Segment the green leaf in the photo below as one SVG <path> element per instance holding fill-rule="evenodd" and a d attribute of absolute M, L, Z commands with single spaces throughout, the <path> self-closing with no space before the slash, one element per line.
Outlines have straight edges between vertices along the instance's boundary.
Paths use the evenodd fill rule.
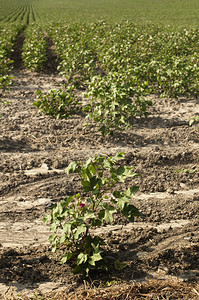
<path fill-rule="evenodd" d="M 118 260 L 117 259 L 114 263 L 114 267 L 115 269 L 120 271 L 127 267 L 128 265 L 128 263 L 122 262 Z"/>
<path fill-rule="evenodd" d="M 84 216 L 84 221 L 85 221 L 89 219 L 95 219 L 96 217 L 94 213 L 95 212 L 89 211 L 87 211 Z"/>
<path fill-rule="evenodd" d="M 36 93 L 36 95 L 41 95 L 42 93 L 42 91 L 41 90 L 37 90 Z"/>
<path fill-rule="evenodd" d="M 57 245 L 54 245 L 51 251 L 54 252 L 57 250 Z"/>
<path fill-rule="evenodd" d="M 124 166 L 120 166 L 116 171 L 117 175 L 120 175 L 124 173 L 125 171 L 125 167 Z"/>
<path fill-rule="evenodd" d="M 93 176 L 90 180 L 90 181 L 92 188 L 94 188 L 98 182 L 98 178 L 95 176 Z"/>
<path fill-rule="evenodd" d="M 89 165 L 88 167 L 82 168 L 81 171 L 81 175 L 85 180 L 90 182 L 90 181 L 92 177 L 92 175 L 89 169 Z M 87 160 L 86 165 L 88 162 Z"/>
<path fill-rule="evenodd" d="M 104 220 L 108 223 L 112 223 L 113 221 L 113 214 L 117 212 L 117 209 L 116 211 L 115 207 L 112 206 L 106 203 L 105 202 L 104 207 L 105 207 L 103 220 Z"/>
<path fill-rule="evenodd" d="M 88 181 L 81 180 L 81 183 L 84 191 L 87 192 L 92 191 L 92 187 L 90 182 Z"/>
<path fill-rule="evenodd" d="M 138 216 L 143 217 L 143 216 L 135 206 L 131 204 L 126 204 L 124 208 L 123 209 L 122 211 L 121 209 L 122 214 L 129 220 L 132 222 L 134 222 L 134 216 Z"/>
<path fill-rule="evenodd" d="M 117 177 L 120 182 L 124 182 L 125 180 L 126 179 L 130 177 L 134 177 L 139 175 L 138 174 L 134 172 L 133 172 L 131 167 L 122 166 L 118 168 L 116 172 L 117 173 Z"/>
<path fill-rule="evenodd" d="M 134 195 L 139 189 L 139 187 L 137 186 L 133 186 L 129 188 L 128 188 L 126 192 L 125 193 L 126 196 L 130 198 L 133 196 L 134 196 Z"/>
<path fill-rule="evenodd" d="M 199 122 L 199 115 L 194 115 L 190 118 L 189 122 L 189 126 L 190 126 L 195 122 Z"/>
<path fill-rule="evenodd" d="M 118 152 L 113 158 L 118 161 L 119 160 L 126 158 L 125 157 L 125 152 Z"/>
<path fill-rule="evenodd" d="M 73 257 L 73 253 L 71 252 L 67 253 L 66 256 L 65 254 L 61 260 L 61 263 L 65 263 Z"/>
<path fill-rule="evenodd" d="M 83 253 L 80 253 L 77 258 L 77 265 L 79 265 L 85 263 L 88 259 L 88 255 Z"/>
<path fill-rule="evenodd" d="M 52 223 L 50 227 L 50 231 L 56 231 L 57 229 L 57 223 L 55 222 L 53 223 Z"/>
<path fill-rule="evenodd" d="M 98 261 L 102 260 L 103 259 L 100 253 L 94 253 L 89 259 L 89 264 L 93 266 L 95 266 L 95 262 Z"/>
<path fill-rule="evenodd" d="M 115 191 L 114 190 L 113 195 L 115 198 L 120 198 L 122 196 L 123 192 L 119 191 Z"/>
<path fill-rule="evenodd" d="M 124 196 L 124 197 L 119 198 L 117 202 L 117 204 L 120 210 L 123 210 L 127 202 L 128 204 L 129 202 L 129 198 Z"/>
<path fill-rule="evenodd" d="M 75 197 L 78 197 L 78 194 L 75 195 L 66 197 L 62 202 L 63 206 L 66 207 L 72 202 Z"/>
<path fill-rule="evenodd" d="M 57 237 L 57 234 L 53 234 L 49 236 L 49 241 L 50 243 L 54 243 Z"/>
<path fill-rule="evenodd" d="M 87 276 L 88 276 L 89 271 L 89 267 L 88 269 L 84 264 L 79 264 L 81 265 L 77 264 L 78 265 L 74 268 L 73 273 L 74 274 L 82 273 Z"/>
<path fill-rule="evenodd" d="M 71 224 L 67 223 L 65 223 L 63 227 L 63 228 L 62 232 L 66 234 L 70 234 L 71 232 Z"/>
<path fill-rule="evenodd" d="M 78 240 L 81 234 L 85 232 L 86 228 L 86 226 L 87 225 L 83 224 L 79 226 L 78 226 L 76 231 L 74 235 L 74 239 Z"/>
<path fill-rule="evenodd" d="M 92 226 L 101 226 L 102 222 L 101 220 L 97 219 L 96 219 L 92 221 Z"/>
<path fill-rule="evenodd" d="M 107 134 L 108 130 L 107 126 L 104 125 L 100 127 L 99 130 L 101 133 L 103 137 Z"/>
<path fill-rule="evenodd" d="M 96 168 L 96 164 L 94 162 L 90 164 L 89 167 L 90 172 L 92 175 L 92 177 L 95 173 L 96 175 L 97 169 Z"/>
<path fill-rule="evenodd" d="M 51 217 L 50 219 L 50 215 L 45 215 L 42 220 L 44 224 L 45 224 L 50 221 Z"/>
<path fill-rule="evenodd" d="M 60 237 L 59 243 L 62 244 L 67 240 L 66 236 L 64 235 Z"/>
<path fill-rule="evenodd" d="M 75 162 L 71 162 L 65 170 L 65 173 L 68 174 L 71 172 L 74 173 L 76 171 L 78 164 L 78 163 L 74 161 Z"/>

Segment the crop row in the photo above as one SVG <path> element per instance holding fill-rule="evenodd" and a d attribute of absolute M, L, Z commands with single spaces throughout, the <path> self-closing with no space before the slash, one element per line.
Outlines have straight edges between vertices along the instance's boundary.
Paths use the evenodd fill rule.
<path fill-rule="evenodd" d="M 11 83 L 11 78 L 10 73 L 12 69 L 13 65 L 12 54 L 18 36 L 20 32 L 24 31 L 25 39 L 22 50 L 22 56 L 24 64 L 26 68 L 32 71 L 41 71 L 47 59 L 47 42 L 43 31 L 39 25 L 33 24 L 28 26 L 15 23 L 6 27 L 3 24 L 0 28 L 0 88 L 4 87 L 10 83 Z"/>
<path fill-rule="evenodd" d="M 77 87 L 82 86 L 88 87 L 91 82 L 93 82 L 93 77 L 98 76 L 99 81 L 109 76 L 120 77 L 124 77 L 123 79 L 131 82 L 131 86 L 137 87 L 141 85 L 147 92 L 161 94 L 165 96 L 173 97 L 194 95 L 198 96 L 199 53 L 199 30 L 181 30 L 173 32 L 167 28 L 150 25 L 150 27 L 144 26 L 136 26 L 129 22 L 125 22 L 114 25 L 109 25 L 104 22 L 96 22 L 98 23 L 84 24 L 73 23 L 69 24 L 53 24 L 45 28 L 55 45 L 60 63 L 58 68 L 61 74 L 67 78 L 69 83 L 73 82 Z M 23 55 L 26 66 L 34 65 L 33 69 L 40 69 L 41 64 L 46 60 L 47 49 L 47 45 L 42 28 L 37 25 L 27 26 L 25 33 L 26 40 L 23 49 Z M 32 5 L 29 10 L 33 11 Z M 38 67 L 34 66 L 38 63 Z"/>
<path fill-rule="evenodd" d="M 131 126 L 133 117 L 147 114 L 147 107 L 152 104 L 146 96 L 150 94 L 157 93 L 162 96 L 172 97 L 187 96 L 198 96 L 199 90 L 198 84 L 199 80 L 199 30 L 181 30 L 173 32 L 170 28 L 159 27 L 155 26 L 136 26 L 129 22 L 113 25 L 108 25 L 102 21 L 91 24 L 80 24 L 76 23 L 68 24 L 53 24 L 46 29 L 56 47 L 56 51 L 60 62 L 58 68 L 61 74 L 67 78 L 69 84 L 72 88 L 84 88 L 83 98 L 88 97 L 88 104 L 83 108 L 88 114 L 88 118 L 97 123 L 100 131 L 104 135 L 114 132 L 117 129 L 122 129 Z M 53 97 L 47 100 L 48 96 L 52 94 L 52 90 L 49 95 L 43 97 L 43 103 L 45 102 L 46 109 L 42 106 L 43 110 L 57 117 L 61 114 L 54 115 L 56 103 L 59 108 L 62 100 L 62 113 L 63 111 L 64 101 L 53 90 Z M 53 101 L 53 112 L 46 107 Z M 40 105 L 42 101 L 42 95 L 40 92 Z M 67 106 L 68 101 L 64 104 Z"/>
<path fill-rule="evenodd" d="M 34 22 L 39 18 L 39 14 L 38 11 L 33 4 L 22 4 L 24 5 L 19 5 L 15 8 L 17 9 L 10 10 L 10 9 L 3 11 L 0 18 L 0 22 L 1 22 L 4 24 L 17 22 L 21 22 L 26 25 L 30 24 Z"/>
<path fill-rule="evenodd" d="M 44 33 L 41 28 L 40 26 L 34 24 L 27 27 L 25 31 L 25 41 L 23 47 L 22 57 L 26 68 L 32 71 L 37 71 L 42 70 L 43 67 L 47 59 L 47 42 Z"/>
<path fill-rule="evenodd" d="M 15 42 L 19 34 L 19 33 L 22 29 L 22 25 L 13 25 L 9 26 L 0 28 L 0 88 L 9 84 L 10 82 L 10 78 L 9 74 L 12 68 L 12 64 L 13 62 L 11 59 L 12 54 Z"/>
<path fill-rule="evenodd" d="M 199 30 L 181 30 L 173 32 L 168 28 L 153 26 L 136 26 L 129 22 L 125 22 L 115 25 L 108 25 L 102 22 L 92 24 L 73 24 L 67 25 L 53 24 L 49 30 L 49 32 L 56 46 L 57 52 L 61 60 L 59 68 L 62 74 L 69 79 L 79 77 L 79 81 L 86 82 L 86 80 L 90 81 L 93 76 L 100 73 L 104 74 L 113 73 L 126 74 L 137 82 L 148 82 L 151 92 L 159 93 L 171 97 L 177 97 L 183 95 L 198 95 L 199 47 Z"/>
<path fill-rule="evenodd" d="M 147 107 L 153 103 L 147 100 L 147 96 L 154 93 L 167 97 L 192 96 L 198 97 L 199 91 L 199 30 L 182 30 L 174 31 L 170 28 L 143 25 L 139 26 L 129 22 L 109 25 L 102 21 L 98 22 L 89 24 L 73 23 L 69 24 L 61 23 L 47 25 L 43 28 L 36 24 L 27 26 L 25 30 L 25 39 L 22 54 L 25 67 L 33 71 L 42 70 L 47 59 L 47 43 L 45 31 L 51 39 L 55 46 L 55 50 L 59 58 L 59 72 L 68 80 L 68 87 L 63 91 L 51 91 L 45 97 L 40 91 L 38 107 L 55 117 L 69 117 L 71 110 L 75 112 L 74 105 L 79 110 L 79 104 L 74 94 L 75 89 L 83 89 L 82 98 L 88 98 L 86 106 L 82 107 L 91 121 L 97 123 L 100 131 L 104 135 L 112 133 L 117 129 L 127 128 L 132 125 L 132 117 L 147 115 Z M 3 72 L 8 72 L 5 67 Z"/>

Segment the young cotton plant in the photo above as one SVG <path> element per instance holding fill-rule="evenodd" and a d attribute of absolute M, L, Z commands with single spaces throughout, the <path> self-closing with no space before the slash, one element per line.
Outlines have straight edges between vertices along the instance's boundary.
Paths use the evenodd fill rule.
<path fill-rule="evenodd" d="M 137 116 L 147 115 L 147 110 L 148 106 L 153 105 L 151 101 L 144 99 L 147 92 L 148 83 L 140 84 L 136 78 L 131 78 L 127 72 L 124 74 L 120 73 L 110 73 L 106 76 L 94 76 L 91 81 L 87 92 L 83 94 L 87 98 L 91 97 L 90 103 L 84 108 L 88 113 L 87 118 L 92 120 L 96 123 L 99 130 L 103 137 L 107 135 L 112 135 L 117 130 L 123 130 L 133 126 L 131 119 Z M 90 124 L 85 124 L 86 126 Z"/>
<path fill-rule="evenodd" d="M 45 96 L 40 89 L 36 92 L 38 99 L 32 104 L 40 109 L 44 114 L 50 115 L 56 119 L 63 118 L 67 118 L 69 117 L 80 110 L 80 103 L 77 98 L 75 94 L 74 87 L 68 85 L 64 90 L 60 89 L 56 90 L 57 89 L 51 89 Z"/>
<path fill-rule="evenodd" d="M 65 173 L 77 173 L 81 181 L 82 191 L 72 196 L 67 197 L 52 208 L 51 213 L 44 218 L 45 223 L 50 222 L 50 229 L 53 233 L 49 238 L 50 243 L 53 244 L 52 251 L 56 251 L 63 243 L 65 246 L 64 254 L 61 261 L 63 263 L 71 260 L 75 266 L 73 273 L 82 273 L 87 276 L 90 270 L 95 269 L 107 268 L 106 263 L 103 257 L 103 250 L 101 246 L 104 245 L 103 239 L 93 233 L 93 229 L 113 222 L 114 214 L 119 212 L 125 216 L 129 221 L 133 222 L 135 216 L 141 216 L 141 214 L 135 206 L 130 203 L 134 193 L 138 190 L 138 186 L 133 186 L 124 191 L 115 189 L 118 183 L 124 183 L 127 178 L 138 176 L 138 174 L 134 173 L 131 166 L 116 166 L 117 161 L 124 159 L 124 153 L 118 153 L 114 156 L 109 157 L 102 155 L 91 157 L 85 162 L 71 162 L 67 168 Z"/>

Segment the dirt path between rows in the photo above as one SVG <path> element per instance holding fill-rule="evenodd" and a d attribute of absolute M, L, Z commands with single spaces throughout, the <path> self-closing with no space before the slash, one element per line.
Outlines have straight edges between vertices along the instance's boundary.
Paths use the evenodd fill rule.
<path fill-rule="evenodd" d="M 58 87 L 65 81 L 57 74 L 36 74 L 20 69 L 15 73 L 14 85 L 1 96 L 2 100 L 9 100 L 10 104 L 0 106 L 1 113 L 0 134 L 0 291 L 1 299 L 10 299 L 27 295 L 29 300 L 35 295 L 47 295 L 64 290 L 66 294 L 84 288 L 85 282 L 80 275 L 72 276 L 70 265 L 60 265 L 58 256 L 51 253 L 48 241 L 49 230 L 42 222 L 42 218 L 52 204 L 68 195 L 76 193 L 80 186 L 76 177 L 67 177 L 64 170 L 72 160 L 86 160 L 90 155 L 101 154 L 112 155 L 119 151 L 126 152 L 126 163 L 133 166 L 141 176 L 127 183 L 139 185 L 140 189 L 132 202 L 147 216 L 145 221 L 138 219 L 132 225 L 117 215 L 113 224 L 102 229 L 96 229 L 97 233 L 102 233 L 108 242 L 107 253 L 111 268 L 108 274 L 102 273 L 94 274 L 92 278 L 96 286 L 101 282 L 121 282 L 130 284 L 150 279 L 189 283 L 193 284 L 195 290 L 183 299 L 197 299 L 199 267 L 199 224 L 198 220 L 199 200 L 199 131 L 193 126 L 188 125 L 189 117 L 199 112 L 199 101 L 195 99 L 163 99 L 153 96 L 154 105 L 150 110 L 149 118 L 135 120 L 135 128 L 121 133 L 117 133 L 111 138 L 103 140 L 94 127 L 90 130 L 81 129 L 85 121 L 82 116 L 76 115 L 67 120 L 55 120 L 38 112 L 34 105 L 35 93 L 39 88 L 44 91 Z M 115 258 L 128 263 L 128 267 L 119 272 L 113 268 Z"/>

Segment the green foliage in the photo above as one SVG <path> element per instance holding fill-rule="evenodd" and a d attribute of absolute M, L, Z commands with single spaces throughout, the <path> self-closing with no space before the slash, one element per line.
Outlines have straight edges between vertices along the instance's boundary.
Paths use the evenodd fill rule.
<path fill-rule="evenodd" d="M 0 22 L 12 22 L 16 20 L 26 22 L 29 13 L 30 22 L 33 14 L 37 22 L 45 22 L 51 20 L 63 20 L 67 22 L 73 22 L 79 20 L 89 22 L 93 22 L 99 19 L 104 19 L 110 22 L 119 22 L 122 20 L 130 20 L 137 23 L 150 22 L 155 22 L 159 24 L 198 27 L 199 4 L 198 0 L 180 1 L 182 0 L 167 0 L 163 1 L 155 0 L 108 0 L 83 0 L 79 1 L 69 0 L 41 0 L 37 1 L 33 0 L 0 0 L 0 9 L 1 13 L 0 18 Z"/>
<path fill-rule="evenodd" d="M 11 102 L 7 101 L 3 101 L 1 98 L 0 100 L 0 106 L 2 104 L 6 105 L 4 104 L 9 104 Z M 1 119 L 1 114 L 0 117 Z"/>
<path fill-rule="evenodd" d="M 33 105 L 37 107 L 44 113 L 48 115 L 50 115 L 57 119 L 62 118 L 67 118 L 72 114 L 79 111 L 80 109 L 80 104 L 75 94 L 73 86 L 67 86 L 64 90 L 60 89 L 56 90 L 57 89 L 52 89 L 47 93 L 49 94 L 43 95 L 42 90 L 38 90 L 37 93 L 39 99 L 34 102 Z"/>
<path fill-rule="evenodd" d="M 118 76 L 132 85 L 132 89 L 138 89 L 139 94 L 141 86 L 146 95 L 146 83 L 148 88 L 148 93 L 158 93 L 164 96 L 171 97 L 188 96 L 193 95 L 197 97 L 199 89 L 198 85 L 199 79 L 199 56 L 198 52 L 199 46 L 199 31 L 196 29 L 181 29 L 173 32 L 171 27 L 157 26 L 152 24 L 142 25 L 136 25 L 128 21 L 112 25 L 100 21 L 98 22 L 89 24 L 83 23 L 76 23 L 68 25 L 65 23 L 54 23 L 46 29 L 54 42 L 60 61 L 59 70 L 71 83 L 86 87 L 91 83 L 93 77 L 99 76 L 108 78 L 114 74 L 114 77 Z"/>
<path fill-rule="evenodd" d="M 194 115 L 190 118 L 189 122 L 189 126 L 190 126 L 195 123 L 199 123 L 199 115 Z"/>
<path fill-rule="evenodd" d="M 128 266 L 128 263 L 122 262 L 118 260 L 115 260 L 114 264 L 114 268 L 117 270 L 121 271 L 122 270 Z"/>
<path fill-rule="evenodd" d="M 150 25 L 136 25 L 132 22 L 126 21 L 116 24 L 109 24 L 104 21 L 99 21 L 91 24 L 77 22 L 72 24 L 60 23 L 54 23 L 43 26 L 29 25 L 25 31 L 26 37 L 22 54 L 25 66 L 29 69 L 35 71 L 42 70 L 47 58 L 47 47 L 46 34 L 51 38 L 55 46 L 55 50 L 58 56 L 60 74 L 67 78 L 69 86 L 84 90 L 83 96 L 87 97 L 89 104 L 83 109 L 88 113 L 87 117 L 90 119 L 90 123 L 94 122 L 103 136 L 113 133 L 117 130 L 123 130 L 133 125 L 133 118 L 138 116 L 147 115 L 148 107 L 153 103 L 147 99 L 147 95 L 156 94 L 166 97 L 177 98 L 183 96 L 188 97 L 193 96 L 198 97 L 199 89 L 199 29 L 181 29 L 175 32 L 169 27 Z M 43 96 L 42 91 L 38 92 L 40 100 L 35 103 L 42 111 L 55 117 L 67 117 L 78 107 L 75 93 L 60 91 L 50 90 L 49 95 Z M 0 49 L 1 71 L 0 86 L 6 86 L 10 81 L 9 72 L 12 62 L 8 54 L 13 47 L 12 39 L 6 41 Z"/>
<path fill-rule="evenodd" d="M 199 68 L 199 57 L 198 53 L 199 45 L 199 34 L 198 30 L 187 30 L 183 29 L 175 32 L 168 27 L 149 25 L 136 25 L 128 21 L 122 22 L 117 24 L 111 25 L 103 21 L 99 21 L 91 24 L 83 23 L 75 23 L 71 24 L 61 23 L 54 23 L 46 27 L 46 30 L 55 44 L 57 54 L 59 57 L 59 70 L 67 79 L 69 84 L 73 85 L 77 88 L 83 88 L 87 90 L 82 95 L 88 99 L 89 103 L 84 109 L 88 114 L 87 117 L 91 120 L 95 122 L 99 130 L 103 136 L 114 133 L 117 130 L 123 130 L 133 125 L 133 118 L 138 116 L 147 115 L 148 106 L 152 105 L 151 101 L 147 100 L 146 96 L 154 93 L 165 97 L 198 96 Z"/>
<path fill-rule="evenodd" d="M 0 9 L 1 13 L 0 18 L 0 23 L 6 24 L 10 23 L 11 24 L 15 22 L 26 25 L 30 24 L 34 22 L 38 19 L 38 8 L 37 10 L 36 5 L 35 1 L 29 0 L 8 0 L 6 1 L 0 0 Z"/>
<path fill-rule="evenodd" d="M 16 24 L 15 25 L 11 25 L 6 27 L 7 28 L 0 28 L 0 89 L 4 88 L 12 83 L 12 78 L 14 78 L 8 74 L 12 71 L 13 64 L 13 60 L 11 60 L 11 56 L 13 51 L 14 45 L 20 31 L 23 27 L 22 25 Z"/>
<path fill-rule="evenodd" d="M 3 75 L 5 76 L 1 76 L 0 79 L 0 89 L 4 88 L 12 84 L 12 82 L 13 76 L 7 75 Z"/>
<path fill-rule="evenodd" d="M 84 24 L 82 26 L 78 23 L 67 24 L 65 23 L 60 26 L 56 23 L 53 23 L 47 30 L 53 41 L 56 47 L 56 51 L 59 57 L 60 65 L 59 63 L 58 69 L 61 75 L 65 76 L 67 78 L 68 82 L 74 84 L 77 88 L 84 87 L 90 80 L 91 77 L 96 74 L 96 53 L 92 43 L 93 35 L 92 31 L 89 25 Z"/>
<path fill-rule="evenodd" d="M 68 261 L 72 261 L 75 267 L 73 273 L 82 273 L 88 276 L 90 269 L 107 268 L 103 256 L 103 247 L 104 243 L 103 239 L 98 236 L 91 233 L 91 229 L 113 223 L 114 214 L 118 212 L 124 215 L 129 221 L 133 222 L 135 216 L 142 216 L 136 207 L 130 203 L 134 193 L 138 190 L 137 186 L 130 187 L 126 191 L 122 191 L 115 189 L 118 183 L 124 183 L 127 178 L 139 175 L 134 173 L 131 166 L 117 166 L 117 162 L 125 157 L 123 153 L 117 153 L 115 156 L 109 157 L 101 155 L 89 158 L 86 162 L 71 162 L 66 170 L 66 174 L 73 173 L 77 173 L 80 179 L 82 188 L 81 192 L 72 196 L 68 196 L 62 201 L 56 204 L 51 210 L 51 214 L 44 218 L 45 223 L 50 222 L 50 230 L 54 232 L 49 238 L 50 242 L 53 246 L 52 250 L 56 251 L 60 245 L 64 244 L 66 248 L 63 256 L 61 262 L 64 263 Z M 126 266 L 118 262 L 117 267 L 121 269 Z"/>
<path fill-rule="evenodd" d="M 153 103 L 149 100 L 145 100 L 144 96 L 146 92 L 144 91 L 147 87 L 148 83 L 144 83 L 143 88 L 136 80 L 131 77 L 128 77 L 127 73 L 124 74 L 120 73 L 110 73 L 106 76 L 99 76 L 93 77 L 90 84 L 88 88 L 88 92 L 83 95 L 91 99 L 89 105 L 86 106 L 85 110 L 89 111 L 88 118 L 92 119 L 98 124 L 99 130 L 103 136 L 109 134 L 113 134 L 115 130 L 121 130 L 125 128 L 129 128 L 132 124 L 132 118 L 138 116 L 144 115 L 145 117 L 147 114 L 147 107 Z"/>
<path fill-rule="evenodd" d="M 29 26 L 28 26 L 25 32 L 25 43 L 24 41 L 22 56 L 24 64 L 26 68 L 32 71 L 40 71 L 42 70 L 47 59 L 47 42 L 45 38 L 45 36 L 41 28 L 37 25 L 31 25 Z"/>
<path fill-rule="evenodd" d="M 198 172 L 198 169 L 196 168 L 194 169 L 178 169 L 174 171 L 177 173 L 182 173 L 189 174 L 193 174 Z"/>

